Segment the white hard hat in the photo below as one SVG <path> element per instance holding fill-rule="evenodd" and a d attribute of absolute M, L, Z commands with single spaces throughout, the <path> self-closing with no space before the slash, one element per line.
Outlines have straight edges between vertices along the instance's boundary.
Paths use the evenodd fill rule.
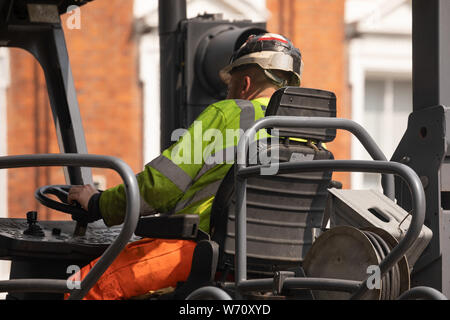
<path fill-rule="evenodd" d="M 303 63 L 300 51 L 294 46 L 290 40 L 278 34 L 268 33 L 249 36 L 247 40 L 233 55 L 230 60 L 230 64 L 221 70 L 219 74 L 222 80 L 227 84 L 230 78 L 230 72 L 235 68 L 243 65 L 252 64 L 258 64 L 264 71 L 266 76 L 281 87 L 286 85 L 299 86 L 301 82 L 301 75 L 303 67 Z M 292 73 L 294 75 L 290 81 L 281 79 L 274 73 L 270 70 L 280 70 Z"/>

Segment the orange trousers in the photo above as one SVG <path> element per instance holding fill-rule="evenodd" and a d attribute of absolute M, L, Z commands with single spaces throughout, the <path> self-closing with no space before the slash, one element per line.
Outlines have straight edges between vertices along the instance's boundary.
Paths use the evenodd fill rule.
<path fill-rule="evenodd" d="M 191 267 L 193 252 L 197 242 L 185 240 L 147 239 L 143 239 L 129 244 L 124 249 L 85 296 L 84 299 L 89 300 L 111 300 L 128 299 L 132 297 L 145 294 L 152 290 L 156 290 L 168 287 L 175 287 L 177 282 L 184 281 L 188 278 Z M 81 275 L 75 274 L 71 278 L 79 276 L 81 281 L 95 264 L 98 260 L 97 258 L 80 270 Z M 70 294 L 66 294 L 65 296 L 66 300 Z"/>

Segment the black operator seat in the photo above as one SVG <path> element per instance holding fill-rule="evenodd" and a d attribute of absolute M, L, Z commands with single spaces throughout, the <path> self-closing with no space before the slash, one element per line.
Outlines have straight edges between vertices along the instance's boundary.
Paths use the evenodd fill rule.
<path fill-rule="evenodd" d="M 249 276 L 273 276 L 274 271 L 290 269 L 298 267 L 314 241 L 315 232 L 320 229 L 327 199 L 327 190 L 331 184 L 332 172 L 324 172 L 263 175 L 247 179 L 247 251 Z M 196 239 L 198 243 L 193 255 L 193 260 L 189 277 L 185 282 L 179 284 L 174 292 L 163 295 L 158 299 L 183 299 L 196 289 L 204 286 L 213 285 L 218 274 L 225 279 L 227 274 L 234 272 L 235 241 L 234 182 L 234 165 L 223 180 L 216 194 L 211 210 L 210 238 L 202 236 L 202 232 L 198 232 L 198 215 L 148 216 L 140 219 L 135 235 L 146 237 Z M 263 141 L 264 148 L 273 156 L 270 151 L 278 151 L 280 162 L 293 161 L 333 159 L 332 153 L 326 149 L 323 143 L 332 141 L 337 133 L 334 129 L 273 128 L 279 130 L 279 139 Z M 272 97 L 266 112 L 266 116 L 287 116 L 336 117 L 336 96 L 331 92 L 321 90 L 293 87 L 287 87 L 278 90 Z M 275 131 L 269 129 L 269 133 L 273 136 Z"/>
<path fill-rule="evenodd" d="M 247 254 L 248 276 L 264 275 L 273 276 L 274 271 L 290 269 L 300 265 L 313 242 L 317 231 L 320 229 L 327 198 L 327 191 L 332 181 L 332 172 L 307 172 L 273 175 L 261 175 L 247 179 Z M 235 242 L 235 209 L 234 186 L 234 166 L 224 179 L 217 193 L 213 204 L 211 216 L 211 227 L 212 239 L 219 244 L 219 253 L 218 272 L 225 274 L 234 270 Z M 333 141 L 336 135 L 336 129 L 296 128 L 272 128 L 279 130 L 278 140 L 267 141 L 266 147 L 269 151 L 278 150 L 279 162 L 333 159 L 333 154 L 325 148 L 324 143 Z M 332 92 L 308 88 L 286 87 L 275 92 L 271 99 L 265 115 L 267 116 L 336 117 L 336 96 Z M 275 135 L 276 131 L 268 130 L 269 134 Z"/>

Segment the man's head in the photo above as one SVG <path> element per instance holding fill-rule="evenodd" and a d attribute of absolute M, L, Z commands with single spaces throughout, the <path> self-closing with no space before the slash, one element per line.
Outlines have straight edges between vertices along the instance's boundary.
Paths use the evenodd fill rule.
<path fill-rule="evenodd" d="M 244 99 L 250 100 L 259 97 L 267 97 L 272 95 L 274 91 L 282 87 L 289 86 L 299 86 L 301 81 L 301 74 L 303 67 L 300 51 L 294 47 L 291 41 L 281 35 L 265 33 L 257 36 L 251 35 L 243 45 L 233 54 L 230 64 L 220 71 L 220 75 L 222 79 L 228 86 L 228 93 L 227 98 Z"/>
<path fill-rule="evenodd" d="M 242 99 L 251 100 L 260 97 L 270 97 L 280 86 L 271 81 L 265 74 L 262 68 L 254 64 L 237 67 L 231 71 L 228 83 L 228 90 L 227 99 Z M 284 80 L 289 79 L 291 75 L 287 72 L 279 70 L 270 70 L 280 78 Z"/>

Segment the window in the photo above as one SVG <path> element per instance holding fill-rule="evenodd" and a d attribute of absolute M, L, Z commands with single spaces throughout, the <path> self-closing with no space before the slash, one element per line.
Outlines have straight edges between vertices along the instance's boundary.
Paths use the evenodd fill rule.
<path fill-rule="evenodd" d="M 407 127 L 407 120 L 409 115 L 412 111 L 412 83 L 410 79 L 380 78 L 372 78 L 368 77 L 365 81 L 365 89 L 364 108 L 362 125 L 370 134 L 385 154 L 388 160 L 391 158 Z M 380 174 L 362 173 L 362 184 L 361 188 L 368 188 L 381 190 Z M 363 153 L 366 159 L 371 159 L 367 153 Z"/>

